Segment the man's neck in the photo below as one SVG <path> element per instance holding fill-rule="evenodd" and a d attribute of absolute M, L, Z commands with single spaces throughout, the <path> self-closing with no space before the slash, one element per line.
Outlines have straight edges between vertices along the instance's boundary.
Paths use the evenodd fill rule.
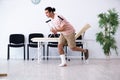
<path fill-rule="evenodd" d="M 53 20 L 54 18 L 55 14 L 53 13 L 51 17 Z"/>

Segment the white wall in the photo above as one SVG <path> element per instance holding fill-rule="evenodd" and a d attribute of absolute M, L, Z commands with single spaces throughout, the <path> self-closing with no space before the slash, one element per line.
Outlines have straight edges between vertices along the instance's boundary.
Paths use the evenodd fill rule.
<path fill-rule="evenodd" d="M 100 12 L 104 12 L 108 10 L 108 9 L 115 8 L 119 13 L 120 15 L 120 9 L 119 4 L 120 6 L 120 0 L 91 0 L 93 1 L 85 0 L 45 0 L 41 0 L 41 3 L 37 5 L 32 4 L 31 1 L 32 0 L 0 0 L 0 37 L 0 59 L 6 59 L 7 53 L 7 45 L 9 41 L 9 35 L 12 33 L 21 33 L 25 34 L 26 38 L 26 43 L 29 43 L 27 42 L 28 36 L 28 34 L 34 32 L 41 32 L 45 34 L 46 37 L 49 32 L 49 29 L 47 24 L 45 22 L 47 19 L 44 13 L 44 8 L 48 6 L 51 6 L 56 8 L 56 12 L 63 15 L 64 16 L 73 24 L 76 30 L 76 32 L 80 30 L 86 23 L 88 23 L 92 26 L 86 33 L 85 37 L 86 39 L 90 39 L 93 41 L 89 41 L 87 46 L 90 52 L 90 58 L 105 58 L 105 57 L 102 50 L 100 46 L 95 40 L 95 35 L 98 30 L 99 32 L 98 25 L 98 20 L 97 16 Z M 17 58 L 22 58 L 21 50 L 17 49 L 12 49 L 11 52 L 11 56 L 12 58 L 19 57 Z M 118 35 L 120 35 L 120 31 L 119 33 L 120 28 L 118 28 L 118 31 L 116 35 L 117 44 L 118 48 L 118 52 L 120 53 L 120 39 Z M 113 53 L 112 57 L 118 58 L 120 55 L 118 56 L 114 55 L 115 52 L 113 50 L 112 54 Z M 76 52 L 69 51 L 70 54 L 75 53 L 74 55 L 76 55 L 78 53 Z M 32 54 L 36 53 L 36 50 L 31 50 L 31 54 Z M 51 52 L 55 54 L 57 53 L 55 52 Z"/>

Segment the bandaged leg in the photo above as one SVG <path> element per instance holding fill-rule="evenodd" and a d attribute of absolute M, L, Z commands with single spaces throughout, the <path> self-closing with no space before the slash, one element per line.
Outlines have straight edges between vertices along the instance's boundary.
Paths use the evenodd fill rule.
<path fill-rule="evenodd" d="M 65 56 L 65 54 L 62 54 L 61 56 L 60 54 L 61 64 L 58 65 L 61 67 L 67 66 Z"/>

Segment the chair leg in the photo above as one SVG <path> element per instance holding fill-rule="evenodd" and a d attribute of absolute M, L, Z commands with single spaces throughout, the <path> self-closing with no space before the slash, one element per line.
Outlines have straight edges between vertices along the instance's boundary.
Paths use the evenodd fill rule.
<path fill-rule="evenodd" d="M 27 60 L 29 60 L 29 46 L 27 44 Z"/>
<path fill-rule="evenodd" d="M 43 45 L 43 60 L 45 60 L 45 45 Z"/>
<path fill-rule="evenodd" d="M 49 46 L 47 46 L 47 59 L 48 61 L 49 53 Z"/>
<path fill-rule="evenodd" d="M 81 60 L 83 60 L 83 51 L 81 54 L 81 57 L 82 55 Z"/>
<path fill-rule="evenodd" d="M 25 44 L 24 46 L 24 61 L 25 59 Z"/>
<path fill-rule="evenodd" d="M 9 50 L 10 46 L 8 44 L 8 49 L 7 60 L 11 59 L 10 58 Z"/>
<path fill-rule="evenodd" d="M 81 60 L 83 60 L 84 56 L 83 51 L 81 54 Z M 83 44 L 81 47 L 83 48 Z"/>
<path fill-rule="evenodd" d="M 65 55 L 67 61 L 67 46 L 65 46 L 65 52 L 66 54 Z"/>

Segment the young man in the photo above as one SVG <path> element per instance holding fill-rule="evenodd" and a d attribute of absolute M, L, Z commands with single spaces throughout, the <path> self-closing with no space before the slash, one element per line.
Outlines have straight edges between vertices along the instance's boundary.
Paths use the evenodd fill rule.
<path fill-rule="evenodd" d="M 65 58 L 65 54 L 63 49 L 64 45 L 68 44 L 68 45 L 72 51 L 80 51 L 85 53 L 85 59 L 87 60 L 89 56 L 88 51 L 87 49 L 83 49 L 79 47 L 76 46 L 75 37 L 75 30 L 71 24 L 62 16 L 61 15 L 57 15 L 55 12 L 55 8 L 50 7 L 46 7 L 45 9 L 45 13 L 47 17 L 51 19 L 52 20 L 50 20 L 53 25 L 52 29 L 51 27 L 51 33 L 52 31 L 55 35 L 57 32 L 60 32 L 59 42 L 58 43 L 58 49 L 60 56 L 61 60 L 61 64 L 59 66 L 63 67 L 68 65 L 67 64 Z"/>

